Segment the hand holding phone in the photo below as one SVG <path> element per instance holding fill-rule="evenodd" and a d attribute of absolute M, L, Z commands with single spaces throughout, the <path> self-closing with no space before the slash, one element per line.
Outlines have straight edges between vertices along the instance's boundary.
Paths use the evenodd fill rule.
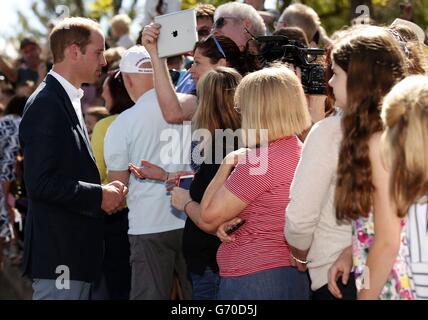
<path fill-rule="evenodd" d="M 193 180 L 194 176 L 195 175 L 182 175 L 184 176 L 180 176 L 178 180 L 178 187 L 188 190 L 190 189 L 190 186 Z"/>
<path fill-rule="evenodd" d="M 240 222 L 230 227 L 225 233 L 229 235 L 233 233 L 241 227 L 246 221 L 245 219 L 242 219 Z"/>

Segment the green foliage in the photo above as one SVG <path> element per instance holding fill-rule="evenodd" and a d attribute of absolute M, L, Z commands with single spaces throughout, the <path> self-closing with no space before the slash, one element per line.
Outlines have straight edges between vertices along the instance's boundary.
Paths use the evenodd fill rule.
<path fill-rule="evenodd" d="M 379 24 L 387 25 L 400 15 L 399 4 L 406 1 L 412 3 L 414 8 L 414 20 L 418 24 L 425 30 L 428 23 L 428 8 L 426 5 L 426 0 L 300 0 L 300 2 L 312 7 L 319 15 L 323 25 L 330 34 L 346 25 L 350 25 L 352 19 L 359 15 L 355 13 L 355 8 L 361 4 L 369 5 L 371 17 Z M 122 0 L 32 0 L 32 9 L 34 14 L 38 19 L 42 26 L 47 26 L 52 19 L 58 18 L 58 14 L 55 11 L 58 5 L 66 5 L 69 9 L 69 14 L 75 16 L 87 16 L 99 20 L 105 16 L 109 17 L 118 13 L 122 6 Z M 21 29 L 17 30 L 18 39 L 23 34 L 32 34 L 38 37 L 46 35 L 47 30 L 39 30 L 35 28 L 33 23 L 21 12 L 18 13 Z M 195 6 L 199 3 L 210 3 L 217 6 L 230 1 L 224 0 L 182 0 L 182 8 L 187 9 Z M 277 8 L 282 11 L 288 5 L 297 0 L 276 0 Z M 138 0 L 132 0 L 130 9 L 128 13 L 132 19 L 137 15 L 135 9 Z"/>
<path fill-rule="evenodd" d="M 212 4 L 217 7 L 222 4 L 229 2 L 231 1 L 223 0 L 204 0 L 200 1 L 194 0 L 183 0 L 182 3 L 182 7 L 183 9 L 187 9 L 195 7 L 198 3 L 207 3 Z"/>

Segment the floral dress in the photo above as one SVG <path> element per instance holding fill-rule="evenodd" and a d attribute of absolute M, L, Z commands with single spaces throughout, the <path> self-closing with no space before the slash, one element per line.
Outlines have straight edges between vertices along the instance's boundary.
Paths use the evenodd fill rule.
<path fill-rule="evenodd" d="M 16 159 L 19 149 L 18 129 L 21 118 L 15 115 L 8 115 L 0 118 L 0 182 L 7 181 L 13 181 L 15 178 L 15 171 Z M 0 187 L 0 238 L 10 239 L 11 233 L 9 226 L 8 212 L 6 206 L 6 195 L 3 194 L 3 188 Z"/>
<path fill-rule="evenodd" d="M 400 249 L 390 275 L 379 297 L 380 300 L 410 300 L 414 299 L 414 286 L 411 279 L 411 271 L 409 265 L 409 249 L 406 231 L 406 219 L 401 219 Z M 363 280 L 370 278 L 364 275 L 367 269 L 366 262 L 369 250 L 374 240 L 374 226 L 373 215 L 371 212 L 367 218 L 361 217 L 353 221 L 352 226 L 352 237 L 353 257 L 354 271 L 357 289 L 359 291 L 366 286 L 370 285 Z"/>

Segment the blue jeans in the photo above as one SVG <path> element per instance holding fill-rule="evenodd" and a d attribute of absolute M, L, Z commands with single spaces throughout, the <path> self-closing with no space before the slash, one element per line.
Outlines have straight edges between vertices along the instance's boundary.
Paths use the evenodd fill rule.
<path fill-rule="evenodd" d="M 218 272 L 215 272 L 208 268 L 207 267 L 202 275 L 190 272 L 189 274 L 193 287 L 192 292 L 192 296 L 193 300 L 216 300 L 217 298 L 218 290 L 220 279 Z"/>
<path fill-rule="evenodd" d="M 310 297 L 309 281 L 307 273 L 299 272 L 295 267 L 281 267 L 267 270 L 239 277 L 221 277 L 218 295 L 218 300 L 308 300 Z"/>

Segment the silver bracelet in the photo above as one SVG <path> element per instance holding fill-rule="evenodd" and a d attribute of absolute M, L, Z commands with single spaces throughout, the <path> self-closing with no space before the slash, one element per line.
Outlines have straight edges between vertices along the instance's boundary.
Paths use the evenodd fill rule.
<path fill-rule="evenodd" d="M 309 261 L 307 260 L 301 260 L 297 258 L 290 252 L 290 254 L 292 258 L 293 259 L 297 262 L 302 264 L 306 264 L 305 265 L 309 263 Z"/>

